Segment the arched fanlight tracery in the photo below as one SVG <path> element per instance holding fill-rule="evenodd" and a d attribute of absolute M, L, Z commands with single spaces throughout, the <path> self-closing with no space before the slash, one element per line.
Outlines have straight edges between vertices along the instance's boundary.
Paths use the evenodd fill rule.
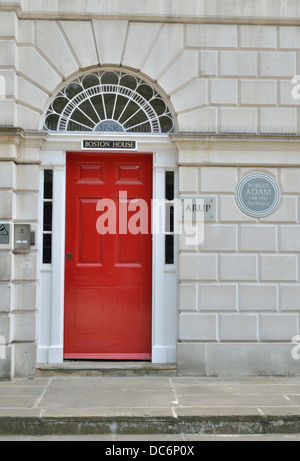
<path fill-rule="evenodd" d="M 83 75 L 67 85 L 57 94 L 47 111 L 44 121 L 44 129 L 53 132 L 96 132 L 133 133 L 166 134 L 175 131 L 171 111 L 162 96 L 148 83 L 134 75 L 119 71 L 106 70 Z"/>

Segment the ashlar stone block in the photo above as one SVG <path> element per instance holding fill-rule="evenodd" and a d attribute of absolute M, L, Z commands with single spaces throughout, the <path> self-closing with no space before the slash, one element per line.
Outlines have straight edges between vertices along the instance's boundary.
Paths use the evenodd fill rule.
<path fill-rule="evenodd" d="M 264 80 L 255 79 L 251 80 L 241 80 L 240 84 L 241 90 L 241 105 L 253 105 L 257 106 L 266 105 L 277 105 L 277 82 L 274 80 Z"/>
<path fill-rule="evenodd" d="M 1 354 L 3 354 L 3 358 L 0 361 L 0 380 L 11 380 L 13 377 L 13 364 L 14 346 L 16 345 L 7 345 L 5 346 L 0 346 L 1 348 Z"/>
<path fill-rule="evenodd" d="M 10 342 L 11 341 L 10 326 L 10 320 L 11 320 L 9 315 L 1 315 L 0 318 L 0 333 L 1 341 L 2 345 L 5 339 L 6 344 Z"/>
<path fill-rule="evenodd" d="M 61 78 L 52 67 L 45 60 L 33 47 L 19 47 L 19 60 L 18 69 L 22 74 L 38 84 L 47 91 L 52 93 L 55 89 L 61 82 Z"/>
<path fill-rule="evenodd" d="M 36 280 L 37 276 L 36 266 L 37 262 L 37 257 L 36 253 L 29 253 L 25 254 L 14 254 L 14 280 L 21 281 L 32 281 Z"/>
<path fill-rule="evenodd" d="M 9 189 L 14 188 L 15 184 L 15 172 L 16 168 L 14 163 L 12 162 L 7 161 L 4 161 L 0 162 L 0 188 L 3 189 Z"/>
<path fill-rule="evenodd" d="M 162 26 L 158 23 L 149 23 L 131 22 L 128 30 L 125 47 L 122 60 L 122 64 L 126 66 L 131 67 L 135 69 L 141 69 L 142 66 L 151 48 L 155 41 Z M 142 39 L 142 47 L 141 44 L 141 37 Z"/>
<path fill-rule="evenodd" d="M 92 26 L 92 23 L 88 21 L 60 21 L 61 24 L 74 53 L 82 69 L 87 67 L 94 66 L 99 64 L 99 59 L 97 53 Z"/>
<path fill-rule="evenodd" d="M 197 309 L 198 299 L 198 289 L 197 284 L 180 284 L 179 289 L 179 307 L 180 311 L 186 311 L 188 310 L 192 311 L 196 311 Z"/>
<path fill-rule="evenodd" d="M 281 287 L 281 307 L 282 311 L 300 311 L 300 288 L 299 284 L 282 284 Z"/>
<path fill-rule="evenodd" d="M 18 99 L 23 102 L 29 105 L 38 110 L 43 111 L 49 99 L 49 96 L 34 85 L 29 82 L 22 77 L 18 77 Z"/>
<path fill-rule="evenodd" d="M 16 50 L 16 46 L 14 41 L 12 40 L 0 40 L 0 60 L 1 66 L 11 66 L 11 67 L 15 66 Z"/>
<path fill-rule="evenodd" d="M 220 76 L 244 76 L 255 77 L 257 74 L 257 53 L 253 51 L 221 51 L 220 54 Z"/>
<path fill-rule="evenodd" d="M 13 315 L 13 341 L 35 341 L 35 313 L 17 313 Z"/>
<path fill-rule="evenodd" d="M 13 374 L 14 378 L 20 378 L 25 377 L 27 378 L 36 375 L 37 353 L 37 347 L 36 343 L 16 343 L 14 349 L 14 353 L 15 352 L 13 364 L 14 364 Z"/>
<path fill-rule="evenodd" d="M 185 132 L 192 132 L 215 133 L 217 130 L 217 108 L 205 108 L 204 109 L 200 109 L 183 114 L 178 115 L 178 122 L 179 130 Z"/>
<path fill-rule="evenodd" d="M 287 344 L 281 343 L 263 343 L 249 342 L 243 343 L 239 342 L 235 343 L 208 343 L 206 346 L 206 371 L 208 376 L 226 376 L 230 377 L 235 376 L 252 376 L 295 375 L 299 374 L 299 363 L 291 357 L 291 341 L 289 340 Z"/>
<path fill-rule="evenodd" d="M 17 284 L 13 285 L 13 298 L 14 302 L 13 309 L 15 310 L 30 311 L 36 309 L 36 285 L 31 283 L 26 284 Z"/>
<path fill-rule="evenodd" d="M 212 79 L 210 83 L 210 100 L 211 104 L 215 104 L 226 105 L 226 104 L 233 105 L 237 104 L 238 93 L 237 90 L 238 87 L 237 80 L 233 79 Z"/>
<path fill-rule="evenodd" d="M 13 193 L 11 192 L 0 192 L 0 219 L 10 219 L 12 218 L 13 210 Z"/>
<path fill-rule="evenodd" d="M 111 64 L 120 65 L 125 41 L 126 34 L 128 26 L 128 21 L 104 20 L 93 20 L 93 26 L 97 48 L 101 65 L 106 64 Z"/>
<path fill-rule="evenodd" d="M 15 94 L 15 84 L 16 78 L 15 71 L 13 70 L 5 69 L 1 69 L 0 72 L 0 98 L 3 98 L 9 96 L 14 96 Z"/>
<path fill-rule="evenodd" d="M 290 76 L 290 79 L 284 80 L 280 80 L 279 83 L 279 103 L 280 105 L 289 106 L 299 106 L 299 99 L 294 98 L 293 95 L 293 91 L 295 87 L 295 85 L 292 81 L 294 74 Z"/>
<path fill-rule="evenodd" d="M 163 73 L 158 82 L 165 92 L 169 94 L 173 93 L 185 84 L 191 80 L 197 77 L 197 55 L 196 51 L 189 50 L 185 50 L 175 61 L 174 63 L 169 66 L 167 70 Z"/>
<path fill-rule="evenodd" d="M 226 281 L 253 281 L 257 280 L 257 260 L 256 255 L 244 255 L 238 254 L 234 255 L 228 254 L 229 255 L 223 254 L 220 257 L 220 268 L 221 280 Z"/>
<path fill-rule="evenodd" d="M 278 134 L 282 133 L 297 134 L 297 114 L 296 109 L 286 108 L 261 108 L 260 111 L 260 133 L 273 133 Z"/>
<path fill-rule="evenodd" d="M 261 279 L 264 281 L 296 281 L 298 276 L 297 261 L 297 255 L 285 255 L 261 255 Z"/>
<path fill-rule="evenodd" d="M 16 34 L 17 26 L 17 16 L 15 12 L 11 11 L 1 11 L 0 22 L 0 33 L 1 37 L 5 37 L 14 38 Z"/>
<path fill-rule="evenodd" d="M 190 193 L 197 193 L 198 191 L 198 168 L 196 167 L 180 167 L 179 172 L 179 189 L 181 193 L 185 192 Z"/>
<path fill-rule="evenodd" d="M 259 75 L 265 77 L 272 77 L 270 76 L 279 77 L 288 77 L 292 78 L 296 73 L 296 53 L 292 52 L 280 52 L 261 52 L 259 55 Z"/>
<path fill-rule="evenodd" d="M 240 292 L 241 292 L 240 306 L 242 311 L 276 311 L 278 307 L 278 285 L 274 284 L 263 284 L 241 284 Z"/>
<path fill-rule="evenodd" d="M 233 225 L 210 225 L 206 224 L 204 227 L 204 238 L 203 242 L 199 248 L 203 251 L 237 251 L 237 226 Z"/>
<path fill-rule="evenodd" d="M 18 42 L 24 44 L 30 45 L 35 42 L 34 41 L 34 37 L 35 31 L 34 24 L 35 24 L 34 20 L 20 20 L 19 18 L 18 25 L 18 35 L 17 33 Z"/>
<path fill-rule="evenodd" d="M 202 167 L 200 170 L 200 177 L 201 191 L 204 192 L 216 193 L 223 192 L 235 192 L 236 187 L 237 183 L 237 169 L 234 167 Z"/>
<path fill-rule="evenodd" d="M 223 133 L 257 133 L 257 109 L 255 108 L 238 107 L 234 108 L 228 107 L 221 107 L 219 110 L 219 115 L 220 131 Z"/>
<path fill-rule="evenodd" d="M 20 105 L 17 106 L 17 125 L 23 127 L 23 129 L 30 130 L 39 130 L 41 129 L 41 125 L 42 117 L 41 113 L 20 104 Z M 27 149 L 28 150 L 34 151 L 34 149 Z M 31 159 L 32 158 L 32 154 L 30 154 Z M 24 150 L 25 151 L 26 151 L 26 146 Z M 39 157 L 38 155 L 38 159 L 39 161 Z"/>
<path fill-rule="evenodd" d="M 217 337 L 217 315 L 213 314 L 197 314 L 181 313 L 179 317 L 179 339 L 185 341 L 185 340 L 194 341 L 196 340 L 201 341 L 216 341 Z"/>
<path fill-rule="evenodd" d="M 217 274 L 217 256 L 213 254 L 208 255 L 206 254 L 181 254 L 179 259 L 180 259 L 179 265 L 180 279 L 183 280 L 194 280 L 198 281 L 207 280 L 216 280 Z"/>
<path fill-rule="evenodd" d="M 252 218 L 241 211 L 242 210 L 238 207 L 234 196 L 228 195 L 229 196 L 223 195 L 225 196 L 220 196 L 220 217 L 222 222 L 238 222 L 255 221 L 255 218 Z"/>
<path fill-rule="evenodd" d="M 0 312 L 8 312 L 10 311 L 11 301 L 11 289 L 10 285 L 0 285 Z"/>
<path fill-rule="evenodd" d="M 64 77 L 66 77 L 76 72 L 78 68 L 70 49 L 58 27 L 56 21 L 44 20 L 36 22 L 36 45 L 53 64 L 58 72 L 62 73 Z"/>
<path fill-rule="evenodd" d="M 236 25 L 207 24 L 192 24 L 187 26 L 187 31 L 186 42 L 188 47 L 215 48 L 237 48 L 237 41 L 238 31 Z"/>
<path fill-rule="evenodd" d="M 3 125 L 7 125 L 14 126 L 16 122 L 16 104 L 14 100 L 12 99 L 0 99 L 0 124 Z"/>
<path fill-rule="evenodd" d="M 298 27 L 294 26 L 281 26 L 283 27 L 279 27 L 279 45 L 281 49 L 292 49 L 299 50 L 300 31 Z"/>
<path fill-rule="evenodd" d="M 20 220 L 37 220 L 38 216 L 38 196 L 33 193 L 20 193 L 16 195 L 16 217 Z"/>
<path fill-rule="evenodd" d="M 240 247 L 242 251 L 252 251 L 256 252 L 269 251 L 277 251 L 277 226 L 265 226 L 261 225 L 246 225 L 240 227 Z"/>
<path fill-rule="evenodd" d="M 5 253 L 0 253 L 0 281 L 9 281 L 11 278 L 11 254 L 7 252 Z"/>
<path fill-rule="evenodd" d="M 177 353 L 178 375 L 181 376 L 201 376 L 206 375 L 206 346 L 204 343 L 194 342 L 181 342 L 177 344 Z"/>
<path fill-rule="evenodd" d="M 39 166 L 37 165 L 18 165 L 17 168 L 17 190 L 21 191 L 22 190 L 27 191 L 25 190 L 38 191 L 39 189 Z"/>
<path fill-rule="evenodd" d="M 235 311 L 237 308 L 237 284 L 213 284 L 200 284 L 200 311 Z"/>
<path fill-rule="evenodd" d="M 155 42 L 146 59 L 144 64 L 141 69 L 143 73 L 155 80 L 158 80 L 161 74 L 169 67 L 171 62 L 183 51 L 184 45 L 184 26 L 181 24 L 164 24 Z"/>
<path fill-rule="evenodd" d="M 258 335 L 258 319 L 257 315 L 253 314 L 221 314 L 221 340 L 224 341 L 257 341 Z"/>
<path fill-rule="evenodd" d="M 296 193 L 300 194 L 300 168 L 283 168 L 281 171 L 281 181 L 283 189 L 285 193 Z"/>
<path fill-rule="evenodd" d="M 218 73 L 218 53 L 217 51 L 209 50 L 202 50 L 204 51 L 199 51 L 199 76 L 216 76 Z"/>
<path fill-rule="evenodd" d="M 289 251 L 296 252 L 300 251 L 300 226 L 284 226 L 284 225 L 280 227 L 280 249 L 282 252 Z"/>
<path fill-rule="evenodd" d="M 277 43 L 277 39 L 276 26 L 268 25 L 240 25 L 240 45 L 242 49 L 258 49 L 256 48 L 265 49 L 276 49 Z"/>
<path fill-rule="evenodd" d="M 178 113 L 182 111 L 206 105 L 207 103 L 207 81 L 203 79 L 195 79 L 190 83 L 185 86 L 182 90 L 176 93 L 171 97 L 171 101 L 173 105 L 176 112 Z"/>
<path fill-rule="evenodd" d="M 298 334 L 298 320 L 297 315 L 293 314 L 265 314 L 261 314 L 261 341 L 287 341 L 291 342 L 293 337 Z"/>

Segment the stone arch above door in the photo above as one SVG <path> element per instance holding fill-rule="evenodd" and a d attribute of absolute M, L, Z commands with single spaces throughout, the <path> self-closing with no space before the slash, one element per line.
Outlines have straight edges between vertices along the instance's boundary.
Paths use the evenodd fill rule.
<path fill-rule="evenodd" d="M 54 97 L 46 112 L 43 124 L 43 129 L 53 132 L 108 132 L 131 133 L 167 134 L 175 131 L 175 125 L 171 111 L 165 98 L 149 83 L 135 74 L 115 69 L 107 69 L 84 74 L 64 86 Z"/>
<path fill-rule="evenodd" d="M 165 98 L 174 109 L 173 117 L 178 125 L 178 131 L 210 131 L 215 128 L 215 108 L 207 110 L 207 92 L 205 79 L 199 77 L 198 61 L 199 51 L 185 46 L 185 24 L 160 23 L 105 19 L 73 20 L 29 20 L 19 20 L 20 32 L 17 43 L 10 43 L 15 61 L 11 63 L 11 71 L 15 80 L 16 95 L 10 100 L 5 101 L 5 118 L 1 124 L 19 126 L 31 130 L 40 130 L 45 114 L 54 96 L 67 83 L 86 73 L 108 68 L 125 69 L 152 83 L 154 88 L 160 89 Z"/>

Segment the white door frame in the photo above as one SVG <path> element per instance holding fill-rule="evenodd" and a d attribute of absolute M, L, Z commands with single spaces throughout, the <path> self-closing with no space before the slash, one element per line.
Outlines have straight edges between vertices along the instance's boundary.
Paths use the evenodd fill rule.
<path fill-rule="evenodd" d="M 76 135 L 69 136 L 58 134 L 48 135 L 41 151 L 40 225 L 39 292 L 38 321 L 38 363 L 63 363 L 64 324 L 65 244 L 66 152 L 80 152 L 82 136 Z M 175 265 L 164 265 L 164 235 L 158 234 L 153 236 L 152 313 L 152 363 L 176 363 L 176 347 L 178 335 L 178 309 L 177 238 L 175 238 Z M 168 136 L 140 136 L 134 137 L 138 145 L 137 153 L 153 153 L 153 198 L 161 199 L 165 198 L 165 171 L 175 171 L 175 197 L 178 193 L 177 180 L 177 170 L 178 152 Z M 52 265 L 42 263 L 43 173 L 44 169 L 53 169 L 53 221 L 52 244 Z M 129 140 L 123 136 L 118 136 L 118 140 Z M 105 139 L 114 139 L 117 137 L 105 136 Z"/>

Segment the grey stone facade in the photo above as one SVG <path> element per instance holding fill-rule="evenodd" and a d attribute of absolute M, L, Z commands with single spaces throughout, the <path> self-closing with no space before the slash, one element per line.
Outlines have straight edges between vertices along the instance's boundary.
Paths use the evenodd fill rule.
<path fill-rule="evenodd" d="M 292 358 L 292 338 L 299 334 L 300 308 L 299 261 L 300 239 L 300 147 L 299 100 L 292 97 L 293 77 L 299 73 L 300 5 L 295 1 L 268 0 L 249 2 L 199 2 L 178 0 L 149 2 L 137 0 L 108 2 L 54 1 L 12 0 L 0 2 L 0 222 L 11 226 L 10 243 L 0 245 L 0 335 L 5 340 L 5 358 L 0 360 L 0 379 L 34 375 L 39 358 L 38 347 L 55 348 L 59 341 L 43 343 L 39 334 L 49 321 L 43 305 L 44 294 L 40 271 L 41 237 L 41 190 L 40 175 L 45 151 L 60 171 L 64 174 L 63 153 L 72 149 L 80 149 L 80 136 L 48 134 L 43 128 L 43 118 L 55 94 L 67 83 L 86 72 L 110 68 L 127 70 L 144 77 L 161 91 L 172 107 L 176 132 L 160 145 L 153 144 L 154 152 L 175 152 L 177 157 L 178 195 L 213 195 L 217 204 L 215 220 L 205 224 L 205 239 L 200 246 L 187 247 L 184 238 L 179 238 L 178 259 L 178 305 L 174 305 L 178 321 L 177 361 L 179 374 L 198 375 L 300 375 L 300 363 Z M 270 215 L 263 218 L 251 217 L 242 212 L 235 201 L 237 183 L 247 174 L 258 170 L 270 175 L 279 183 L 281 195 L 279 207 Z M 36 235 L 35 243 L 25 253 L 13 250 L 14 226 L 17 222 L 29 224 Z M 61 274 L 53 274 L 52 291 L 57 278 L 63 283 Z M 146 148 L 152 152 L 150 136 Z"/>

